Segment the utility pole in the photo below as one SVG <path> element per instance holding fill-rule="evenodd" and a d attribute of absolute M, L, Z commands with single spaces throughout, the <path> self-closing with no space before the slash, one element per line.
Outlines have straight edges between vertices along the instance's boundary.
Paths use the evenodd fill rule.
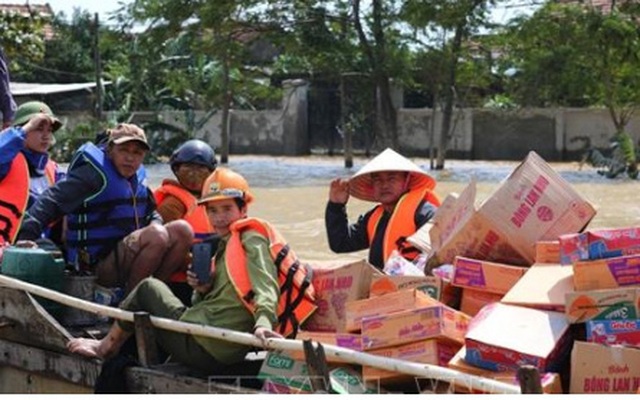
<path fill-rule="evenodd" d="M 345 73 L 340 74 L 340 105 L 341 103 L 340 123 L 343 134 L 344 156 L 344 164 L 345 168 L 353 168 L 353 149 L 352 144 L 353 124 L 347 124 L 347 119 L 351 114 L 348 106 L 347 105 L 347 98 L 345 80 Z"/>
<path fill-rule="evenodd" d="M 100 52 L 99 45 L 99 17 L 98 13 L 94 13 L 94 59 L 95 71 L 96 87 L 95 94 L 96 92 L 95 115 L 96 119 L 100 121 L 103 119 L 103 95 L 102 97 L 103 89 L 101 77 L 102 73 Z"/>

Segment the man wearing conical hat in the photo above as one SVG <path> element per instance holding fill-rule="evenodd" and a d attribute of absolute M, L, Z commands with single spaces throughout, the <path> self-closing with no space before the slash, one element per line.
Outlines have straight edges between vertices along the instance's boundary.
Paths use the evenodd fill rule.
<path fill-rule="evenodd" d="M 436 184 L 435 180 L 415 164 L 391 149 L 387 148 L 363 167 L 350 179 L 334 179 L 330 185 L 329 199 L 325 213 L 325 222 L 329 245 L 333 252 L 342 253 L 357 251 L 369 248 L 369 262 L 380 270 L 395 249 L 408 260 L 414 260 L 420 253 L 405 240 L 431 219 L 440 203 L 436 195 L 432 191 Z M 346 210 L 346 205 L 351 195 L 362 200 L 378 203 L 375 207 L 359 217 L 356 222 L 350 224 Z"/>

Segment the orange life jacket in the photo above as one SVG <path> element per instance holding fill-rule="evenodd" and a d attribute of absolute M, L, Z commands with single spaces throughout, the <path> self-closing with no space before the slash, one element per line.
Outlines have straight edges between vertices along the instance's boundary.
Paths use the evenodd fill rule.
<path fill-rule="evenodd" d="M 0 193 L 5 194 L 0 200 L 0 245 L 6 242 L 14 243 L 15 239 L 20 228 L 23 216 L 28 204 L 29 200 L 30 177 L 28 163 L 24 155 L 20 151 L 12 161 L 8 173 L 0 183 Z M 49 159 L 43 172 L 49 186 L 52 186 L 55 182 L 56 163 Z"/>
<path fill-rule="evenodd" d="M 8 174 L 5 177 L 0 183 L 0 244 L 7 242 L 13 244 L 18 233 L 28 201 L 29 195 L 29 185 L 30 181 L 28 165 L 26 159 L 22 153 L 18 153 L 16 157 L 12 160 Z"/>
<path fill-rule="evenodd" d="M 250 230 L 255 231 L 268 239 L 271 257 L 278 269 L 278 280 L 280 287 L 279 303 L 277 308 L 278 324 L 277 328 L 283 336 L 296 335 L 299 325 L 305 321 L 316 309 L 315 300 L 315 292 L 311 282 L 312 278 L 312 272 L 311 268 L 300 263 L 293 251 L 276 230 L 266 221 L 255 218 L 246 218 L 231 224 L 231 236 L 227 244 L 225 258 L 230 279 L 239 297 L 245 306 L 250 312 L 254 313 L 255 307 L 253 303 L 254 294 L 249 276 L 246 255 L 241 239 L 242 232 Z"/>
<path fill-rule="evenodd" d="M 409 260 L 413 260 L 420 254 L 419 250 L 407 243 L 406 238 L 415 233 L 419 227 L 415 224 L 415 213 L 423 200 L 428 202 L 436 206 L 440 205 L 439 200 L 435 194 L 427 189 L 418 189 L 407 192 L 399 199 L 390 218 L 384 235 L 383 244 L 383 260 L 386 261 L 390 256 L 393 250 L 397 250 L 402 256 Z M 367 229 L 370 246 L 371 245 L 383 213 L 383 209 L 382 205 L 378 205 L 371 214 L 367 224 Z"/>
<path fill-rule="evenodd" d="M 180 186 L 177 182 L 170 180 L 164 180 L 161 186 L 154 191 L 154 196 L 157 204 L 160 205 L 167 195 L 172 195 L 182 202 L 185 207 L 186 211 L 182 218 L 190 224 L 198 241 L 214 233 L 214 230 L 210 223 L 205 206 L 197 204 L 197 198 L 187 190 Z"/>
<path fill-rule="evenodd" d="M 53 161 L 49 159 L 46 165 L 44 170 L 44 174 L 46 178 L 49 185 L 49 186 L 53 186 L 55 183 L 56 179 L 55 175 L 56 175 L 57 164 Z"/>
<path fill-rule="evenodd" d="M 211 225 L 204 205 L 198 205 L 196 197 L 173 180 L 164 180 L 161 186 L 154 191 L 154 197 L 158 206 L 165 199 L 167 195 L 171 195 L 177 198 L 185 207 L 186 211 L 182 218 L 190 224 L 194 232 L 194 242 L 198 242 L 214 233 L 214 229 Z M 173 273 L 169 280 L 172 282 L 186 282 L 186 270 L 181 270 Z"/>

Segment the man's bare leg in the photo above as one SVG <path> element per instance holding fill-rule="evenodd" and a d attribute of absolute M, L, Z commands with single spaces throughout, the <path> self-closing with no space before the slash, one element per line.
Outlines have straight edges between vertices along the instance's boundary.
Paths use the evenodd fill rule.
<path fill-rule="evenodd" d="M 120 349 L 127 339 L 131 336 L 132 332 L 125 331 L 116 323 L 114 323 L 105 337 L 99 340 L 83 338 L 75 338 L 70 340 L 67 344 L 67 348 L 70 352 L 80 354 L 89 357 L 97 357 L 103 359 L 109 358 L 115 355 Z"/>
<path fill-rule="evenodd" d="M 165 252 L 160 264 L 157 269 L 154 276 L 163 281 L 167 282 L 172 274 L 177 271 L 186 270 L 188 262 L 187 256 L 193 243 L 194 235 L 193 230 L 189 224 L 183 220 L 176 220 L 165 225 L 169 238 L 169 245 Z"/>
<path fill-rule="evenodd" d="M 127 294 L 141 281 L 146 278 L 152 276 L 164 281 L 168 280 L 172 273 L 185 266 L 185 260 L 193 240 L 193 232 L 190 226 L 185 220 L 171 221 L 165 226 L 153 224 L 143 228 L 140 234 L 137 253 L 131 264 L 127 268 L 129 275 L 125 290 Z"/>

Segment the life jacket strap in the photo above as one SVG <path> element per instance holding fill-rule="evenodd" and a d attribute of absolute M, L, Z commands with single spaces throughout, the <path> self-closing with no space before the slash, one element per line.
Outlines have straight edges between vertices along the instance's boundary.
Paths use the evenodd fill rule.
<path fill-rule="evenodd" d="M 281 288 L 281 295 L 286 292 L 286 299 L 284 309 L 280 316 L 278 317 L 280 333 L 284 333 L 288 324 L 290 322 L 293 330 L 292 334 L 294 339 L 296 337 L 299 326 L 299 322 L 295 314 L 295 310 L 300 304 L 304 298 L 307 289 L 311 286 L 312 278 L 311 268 L 306 268 L 305 276 L 301 284 L 296 298 L 292 300 L 293 288 L 293 277 L 300 267 L 300 263 L 297 259 L 292 265 L 288 272 L 287 276 L 284 283 Z"/>

